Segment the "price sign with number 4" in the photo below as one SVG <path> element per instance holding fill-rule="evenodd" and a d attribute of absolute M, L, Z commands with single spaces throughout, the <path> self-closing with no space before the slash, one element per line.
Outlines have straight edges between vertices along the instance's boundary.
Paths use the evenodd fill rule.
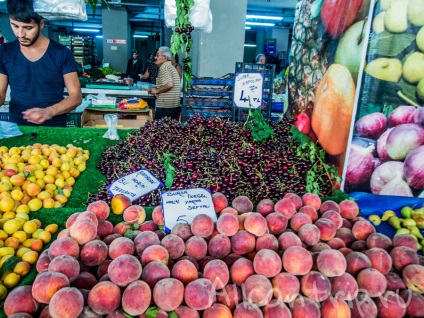
<path fill-rule="evenodd" d="M 263 77 L 263 73 L 237 73 L 235 79 L 235 83 L 233 101 L 234 105 L 238 107 L 247 108 L 251 107 L 256 108 L 260 107 L 262 103 Z"/>

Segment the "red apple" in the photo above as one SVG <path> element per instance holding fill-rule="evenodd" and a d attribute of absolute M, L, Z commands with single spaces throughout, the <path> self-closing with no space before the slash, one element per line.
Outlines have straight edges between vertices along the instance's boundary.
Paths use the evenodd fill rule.
<path fill-rule="evenodd" d="M 362 5 L 363 0 L 325 0 L 320 12 L 321 14 L 321 18 L 327 32 L 331 37 L 336 38 L 340 36 L 354 21 Z"/>

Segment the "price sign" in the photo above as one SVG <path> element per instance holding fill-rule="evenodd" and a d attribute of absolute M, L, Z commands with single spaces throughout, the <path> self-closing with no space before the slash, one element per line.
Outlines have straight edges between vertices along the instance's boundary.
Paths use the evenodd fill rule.
<path fill-rule="evenodd" d="M 176 223 L 185 223 L 190 224 L 195 216 L 199 214 L 205 214 L 210 216 L 215 222 L 217 219 L 213 203 L 211 194 L 207 189 L 199 188 L 193 188 L 195 189 L 168 191 L 169 192 L 163 192 L 161 196 L 165 230 L 168 234 Z"/>
<path fill-rule="evenodd" d="M 263 78 L 263 73 L 237 73 L 235 79 L 235 83 L 233 99 L 233 104 L 238 107 L 247 108 L 251 107 L 256 108 L 260 107 L 262 102 Z"/>
<path fill-rule="evenodd" d="M 151 192 L 152 191 L 162 187 L 163 185 L 156 177 L 151 174 L 149 170 L 144 168 L 139 171 L 133 173 L 117 180 L 108 186 L 108 190 L 113 196 L 117 194 L 123 194 L 127 196 L 132 202 L 139 198 Z"/>

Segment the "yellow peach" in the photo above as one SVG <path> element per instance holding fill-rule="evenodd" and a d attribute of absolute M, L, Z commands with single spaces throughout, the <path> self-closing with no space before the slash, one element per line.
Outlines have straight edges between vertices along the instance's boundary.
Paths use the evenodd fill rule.
<path fill-rule="evenodd" d="M 36 198 L 29 200 L 28 204 L 27 204 L 30 210 L 30 211 L 34 212 L 40 210 L 42 206 L 42 201 L 40 199 Z"/>
<path fill-rule="evenodd" d="M 28 262 L 28 263 L 32 265 L 36 263 L 38 258 L 38 252 L 34 251 L 29 251 L 22 255 L 22 261 Z"/>

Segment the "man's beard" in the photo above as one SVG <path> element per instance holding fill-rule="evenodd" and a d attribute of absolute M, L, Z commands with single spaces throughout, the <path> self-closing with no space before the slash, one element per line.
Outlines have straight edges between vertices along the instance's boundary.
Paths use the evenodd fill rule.
<path fill-rule="evenodd" d="M 36 42 L 39 37 L 40 33 L 40 31 L 31 39 L 25 38 L 23 39 L 31 41 L 28 43 L 22 43 L 20 40 L 20 45 L 27 47 L 31 46 Z"/>

